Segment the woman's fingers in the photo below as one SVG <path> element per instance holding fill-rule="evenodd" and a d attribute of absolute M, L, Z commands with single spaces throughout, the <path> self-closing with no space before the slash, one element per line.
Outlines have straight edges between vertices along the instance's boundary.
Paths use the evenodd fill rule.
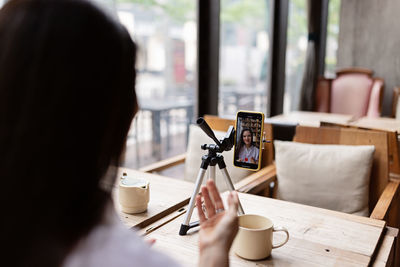
<path fill-rule="evenodd" d="M 223 202 L 214 181 L 213 180 L 209 180 L 207 181 L 207 185 L 208 191 L 209 191 L 214 202 L 214 205 L 217 210 L 223 210 L 224 208 Z"/>
<path fill-rule="evenodd" d="M 207 187 L 202 187 L 201 190 L 204 201 L 204 204 L 206 209 L 207 217 L 209 218 L 215 215 L 215 207 L 210 197 L 209 192 Z"/>
<path fill-rule="evenodd" d="M 231 191 L 228 196 L 228 208 L 229 212 L 235 214 L 236 216 L 238 209 L 238 205 L 239 201 L 237 192 L 235 191 Z"/>
<path fill-rule="evenodd" d="M 202 207 L 203 204 L 201 200 L 201 196 L 196 196 L 196 203 L 200 221 L 202 223 L 207 220 L 207 217 L 210 218 L 214 216 L 219 210 L 224 210 L 223 202 L 214 181 L 209 180 L 206 187 L 203 186 L 201 189 L 202 196 L 204 200 L 205 212 L 207 213 L 205 214 Z M 238 202 L 239 204 L 238 196 L 236 191 L 231 191 L 228 196 L 228 206 L 230 214 L 236 216 L 238 209 Z"/>
<path fill-rule="evenodd" d="M 202 223 L 206 221 L 206 217 L 203 211 L 202 207 L 201 196 L 198 195 L 196 198 L 196 204 L 197 208 L 200 221 L 200 223 Z"/>

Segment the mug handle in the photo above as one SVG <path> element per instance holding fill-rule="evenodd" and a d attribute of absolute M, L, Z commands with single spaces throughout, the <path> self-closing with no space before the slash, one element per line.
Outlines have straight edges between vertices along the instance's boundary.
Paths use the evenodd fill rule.
<path fill-rule="evenodd" d="M 273 245 L 272 248 L 272 249 L 281 247 L 282 246 L 288 242 L 289 238 L 289 234 L 288 230 L 284 227 L 277 227 L 275 228 L 274 226 L 273 231 L 274 232 L 282 231 L 286 233 L 286 239 L 281 243 L 277 245 Z"/>

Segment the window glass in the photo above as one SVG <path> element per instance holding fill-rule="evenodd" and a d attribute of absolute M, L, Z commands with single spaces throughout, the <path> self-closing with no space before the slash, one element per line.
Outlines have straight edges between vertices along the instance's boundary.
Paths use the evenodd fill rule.
<path fill-rule="evenodd" d="M 285 82 L 284 105 L 283 109 L 285 114 L 286 113 L 292 110 L 297 110 L 299 107 L 300 95 L 300 91 L 303 74 L 308 39 L 307 20 L 307 0 L 290 0 L 289 3 L 288 22 L 287 37 L 286 60 Z"/>
<path fill-rule="evenodd" d="M 331 77 L 335 76 L 335 72 L 337 60 L 338 39 L 339 31 L 339 26 L 340 8 L 341 0 L 330 0 L 329 3 L 328 26 L 327 31 L 326 54 L 325 57 L 325 77 Z"/>
<path fill-rule="evenodd" d="M 136 91 L 139 101 L 140 111 L 135 118 L 129 134 L 124 165 L 128 167 L 137 168 L 168 157 L 182 153 L 186 150 L 186 144 L 189 124 L 192 120 L 193 114 L 195 85 L 197 28 L 196 15 L 196 0 L 95 0 L 124 25 L 138 46 Z"/>
<path fill-rule="evenodd" d="M 270 43 L 270 19 L 271 1 L 267 0 L 263 1 L 235 0 L 221 0 L 220 25 L 220 60 L 219 83 L 219 103 L 218 107 L 220 116 L 235 116 L 238 110 L 253 110 L 260 111 L 265 113 L 267 109 L 266 105 L 267 101 L 267 90 L 268 54 Z"/>

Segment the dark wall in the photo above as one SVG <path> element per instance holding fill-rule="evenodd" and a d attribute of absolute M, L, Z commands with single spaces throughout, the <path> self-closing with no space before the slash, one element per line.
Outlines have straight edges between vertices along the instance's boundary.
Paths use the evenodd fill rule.
<path fill-rule="evenodd" d="M 400 0 L 341 0 L 340 26 L 337 68 L 343 67 L 354 66 L 370 68 L 374 71 L 374 76 L 383 78 L 385 82 L 384 96 L 382 113 L 385 117 L 391 114 L 391 106 L 393 87 L 400 86 Z"/>

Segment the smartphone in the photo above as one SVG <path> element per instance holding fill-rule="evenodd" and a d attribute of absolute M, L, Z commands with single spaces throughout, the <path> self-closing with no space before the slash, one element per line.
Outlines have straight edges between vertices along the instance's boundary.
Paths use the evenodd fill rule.
<path fill-rule="evenodd" d="M 238 111 L 236 117 L 234 157 L 234 166 L 251 170 L 256 171 L 260 169 L 261 165 L 261 161 L 263 137 L 264 118 L 264 114 L 260 112 L 246 111 Z"/>

